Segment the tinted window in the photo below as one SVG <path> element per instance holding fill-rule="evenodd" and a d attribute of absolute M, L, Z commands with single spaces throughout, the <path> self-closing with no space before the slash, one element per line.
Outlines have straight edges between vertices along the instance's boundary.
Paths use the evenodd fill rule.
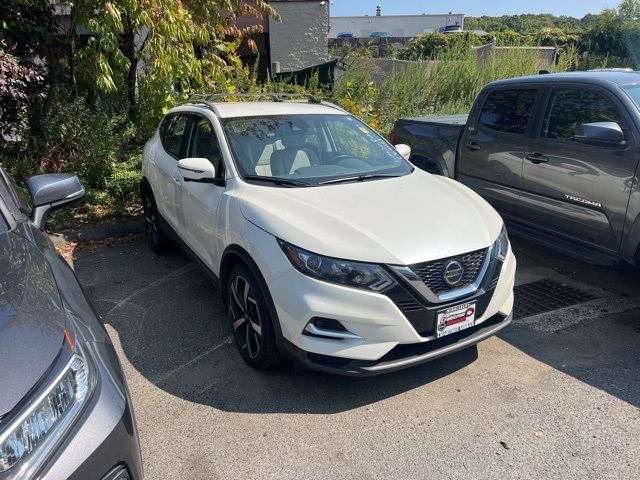
<path fill-rule="evenodd" d="M 182 115 L 177 115 L 169 117 L 168 121 L 163 122 L 161 133 L 165 150 L 174 157 L 181 158 L 182 146 L 184 136 L 187 131 L 187 127 L 189 122 L 189 117 Z"/>
<path fill-rule="evenodd" d="M 197 157 L 206 158 L 215 166 L 216 176 L 219 177 L 222 171 L 222 159 L 218 141 L 215 133 L 211 124 L 206 118 L 200 117 L 196 117 L 194 121 L 194 126 L 189 157 Z"/>
<path fill-rule="evenodd" d="M 616 122 L 622 125 L 622 119 L 613 102 L 606 96 L 598 92 L 588 90 L 560 89 L 554 94 L 547 117 L 544 122 L 541 134 L 543 137 L 567 140 L 573 140 L 578 126 L 585 123 L 598 122 Z"/>
<path fill-rule="evenodd" d="M 537 92 L 535 89 L 522 89 L 518 90 L 500 90 L 492 91 L 487 97 L 480 115 L 480 123 L 485 126 L 493 130 L 510 133 L 519 134 L 524 134 L 526 130 L 528 122 L 532 112 Z"/>

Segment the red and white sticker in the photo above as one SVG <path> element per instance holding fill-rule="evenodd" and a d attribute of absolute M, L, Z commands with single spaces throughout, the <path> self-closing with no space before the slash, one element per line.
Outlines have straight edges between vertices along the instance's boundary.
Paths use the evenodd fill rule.
<path fill-rule="evenodd" d="M 436 333 L 436 337 L 439 338 L 450 334 L 455 333 L 475 325 L 476 303 L 472 302 L 450 307 L 437 313 Z"/>

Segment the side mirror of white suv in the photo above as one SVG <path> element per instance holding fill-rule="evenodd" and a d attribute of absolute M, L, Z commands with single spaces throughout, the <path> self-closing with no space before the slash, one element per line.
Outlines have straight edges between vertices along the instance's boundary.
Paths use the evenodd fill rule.
<path fill-rule="evenodd" d="M 409 160 L 411 153 L 411 147 L 405 144 L 397 144 L 399 145 L 395 145 L 395 149 L 403 156 L 406 160 Z"/>
<path fill-rule="evenodd" d="M 187 182 L 189 181 L 203 183 L 215 183 L 215 168 L 209 160 L 205 158 L 199 158 L 186 158 L 178 161 L 178 168 L 183 179 Z"/>

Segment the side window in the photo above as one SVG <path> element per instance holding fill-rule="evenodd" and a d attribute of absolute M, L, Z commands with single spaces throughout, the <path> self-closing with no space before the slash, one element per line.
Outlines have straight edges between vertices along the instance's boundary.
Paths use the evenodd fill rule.
<path fill-rule="evenodd" d="M 622 128 L 622 118 L 613 101 L 601 93 L 589 90 L 569 89 L 560 89 L 555 92 L 543 124 L 541 136 L 547 138 L 566 140 L 574 140 L 578 126 L 585 123 L 600 122 L 617 122 Z"/>
<path fill-rule="evenodd" d="M 178 159 L 182 157 L 182 148 L 185 135 L 189 121 L 189 117 L 185 115 L 175 115 L 164 121 L 161 130 L 162 142 L 165 149 L 169 154 Z"/>
<path fill-rule="evenodd" d="M 496 131 L 524 135 L 532 112 L 537 93 L 537 89 L 515 89 L 511 90 L 495 90 L 489 93 L 486 99 L 480 115 L 479 122 L 486 127 Z"/>
<path fill-rule="evenodd" d="M 222 158 L 216 134 L 210 122 L 204 117 L 197 116 L 194 120 L 194 125 L 189 157 L 198 157 L 207 158 L 214 166 L 216 173 L 216 177 L 221 177 L 223 166 Z"/>

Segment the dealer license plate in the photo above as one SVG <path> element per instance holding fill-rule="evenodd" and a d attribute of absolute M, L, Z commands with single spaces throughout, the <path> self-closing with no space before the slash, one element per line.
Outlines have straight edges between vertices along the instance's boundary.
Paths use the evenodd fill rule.
<path fill-rule="evenodd" d="M 447 335 L 452 334 L 473 326 L 475 322 L 476 306 L 476 302 L 471 302 L 458 305 L 442 310 L 437 313 L 436 339 Z"/>

